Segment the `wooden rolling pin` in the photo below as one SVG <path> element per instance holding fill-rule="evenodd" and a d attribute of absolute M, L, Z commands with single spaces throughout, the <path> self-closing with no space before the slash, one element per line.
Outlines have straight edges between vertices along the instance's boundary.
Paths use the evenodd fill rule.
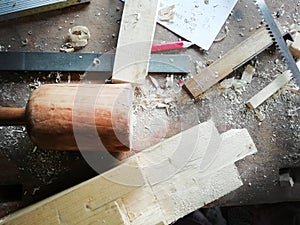
<path fill-rule="evenodd" d="M 116 152 L 129 150 L 130 146 L 130 111 L 133 99 L 133 90 L 130 84 L 114 84 L 110 85 L 98 84 L 70 84 L 66 85 L 60 84 L 52 84 L 48 85 L 44 85 L 34 91 L 25 108 L 16 108 L 0 107 L 0 125 L 26 125 L 27 131 L 32 141 L 38 146 L 44 149 L 61 150 L 98 150 L 101 146 L 98 141 L 101 140 L 107 150 L 112 152 Z"/>

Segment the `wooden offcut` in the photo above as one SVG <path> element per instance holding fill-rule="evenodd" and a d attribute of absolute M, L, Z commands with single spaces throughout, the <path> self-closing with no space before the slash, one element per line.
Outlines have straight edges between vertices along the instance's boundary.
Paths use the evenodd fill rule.
<path fill-rule="evenodd" d="M 292 79 L 292 75 L 290 71 L 288 70 L 277 76 L 275 80 L 274 80 L 250 99 L 246 102 L 246 104 L 250 109 L 254 109 L 261 105 L 261 104 L 274 94 L 284 86 Z M 300 61 L 296 63 L 297 66 L 300 70 Z"/>
<path fill-rule="evenodd" d="M 59 224 L 77 224 L 142 225 L 165 225 L 170 224 L 189 213 L 217 199 L 241 186 L 242 182 L 234 162 L 248 155 L 257 152 L 254 143 L 246 130 L 232 130 L 220 135 L 216 129 L 212 121 L 208 121 L 174 136 L 128 159 L 122 164 L 113 169 L 94 178 L 6 217 L 0 220 L 0 225 Z"/>
<path fill-rule="evenodd" d="M 292 55 L 297 59 L 299 59 L 300 57 L 300 34 L 298 31 L 295 35 L 294 39 L 294 43 L 293 41 L 289 46 L 289 49 Z"/>
<path fill-rule="evenodd" d="M 184 87 L 191 96 L 191 97 L 196 98 L 211 87 L 223 79 L 233 71 L 237 67 L 243 63 L 247 61 L 262 51 L 272 44 L 273 42 L 268 32 L 265 28 L 261 28 L 248 38 L 229 51 L 221 58 L 217 60 L 198 74 L 185 83 Z"/>
<path fill-rule="evenodd" d="M 246 102 L 246 104 L 250 109 L 254 109 L 261 105 L 261 104 L 274 94 L 281 88 L 288 83 L 291 79 L 292 78 L 291 75 L 290 71 L 287 71 L 277 77 L 276 79 L 269 84 L 263 89 Z"/>
<path fill-rule="evenodd" d="M 123 12 L 120 28 L 114 64 L 112 79 L 113 83 L 121 83 L 126 82 L 138 84 L 143 83 L 148 73 L 149 62 L 156 23 L 156 20 L 159 0 L 126 0 Z"/>

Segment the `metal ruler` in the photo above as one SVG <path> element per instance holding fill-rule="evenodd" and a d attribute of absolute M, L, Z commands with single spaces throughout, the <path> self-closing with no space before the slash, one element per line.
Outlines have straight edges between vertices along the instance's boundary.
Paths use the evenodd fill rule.
<path fill-rule="evenodd" d="M 35 14 L 53 10 L 58 9 L 59 9 L 71 6 L 88 2 L 90 2 L 90 0 L 0 0 L 0 21 L 2 21 L 16 18 Z"/>
<path fill-rule="evenodd" d="M 109 53 L 102 54 L 94 53 L 73 53 L 51 52 L 0 52 L 0 71 L 63 71 L 86 72 L 112 72 L 115 54 Z M 152 73 L 191 73 L 191 61 L 188 55 L 153 54 L 152 54 L 150 59 L 149 72 Z"/>
<path fill-rule="evenodd" d="M 300 85 L 300 73 L 298 68 L 288 48 L 286 43 L 281 34 L 281 33 L 274 20 L 264 0 L 254 0 L 255 4 L 259 7 L 261 13 L 264 19 L 267 24 L 267 28 L 269 31 L 270 35 L 274 40 L 276 45 L 279 49 L 291 72 L 294 77 L 296 82 L 299 87 Z"/>

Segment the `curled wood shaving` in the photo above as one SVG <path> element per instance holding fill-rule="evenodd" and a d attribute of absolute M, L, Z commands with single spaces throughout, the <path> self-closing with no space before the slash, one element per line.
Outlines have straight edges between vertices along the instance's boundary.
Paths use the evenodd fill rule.
<path fill-rule="evenodd" d="M 214 42 L 220 42 L 226 38 L 229 31 L 229 30 L 228 26 L 225 26 L 224 28 L 225 34 L 221 37 L 214 40 Z"/>
<path fill-rule="evenodd" d="M 175 6 L 176 5 L 170 5 L 172 6 L 168 6 L 163 8 L 159 10 L 158 15 L 159 20 L 164 21 L 169 21 L 174 19 L 175 11 L 174 12 Z"/>
<path fill-rule="evenodd" d="M 88 39 L 90 39 L 90 32 L 88 28 L 84 26 L 75 26 L 69 29 L 68 38 L 72 44 L 73 47 L 76 48 L 81 48 L 87 45 L 88 43 Z"/>

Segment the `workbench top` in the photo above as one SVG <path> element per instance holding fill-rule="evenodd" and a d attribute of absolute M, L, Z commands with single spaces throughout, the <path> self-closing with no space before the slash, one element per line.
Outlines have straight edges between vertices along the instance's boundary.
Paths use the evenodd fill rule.
<path fill-rule="evenodd" d="M 279 168 L 300 167 L 300 136 L 299 109 L 300 101 L 299 94 L 292 93 L 287 87 L 275 95 L 255 111 L 247 108 L 244 102 L 250 98 L 269 83 L 280 73 L 286 69 L 277 50 L 272 46 L 246 64 L 251 64 L 256 70 L 252 82 L 239 91 L 232 88 L 221 90 L 217 85 L 207 91 L 201 99 L 194 101 L 182 89 L 172 93 L 172 97 L 177 99 L 177 112 L 180 116 L 180 122 L 176 124 L 172 113 L 167 114 L 165 110 L 155 108 L 153 112 L 141 112 L 137 118 L 142 118 L 137 124 L 136 131 L 140 136 L 136 138 L 136 146 L 148 147 L 161 139 L 153 139 L 158 131 L 164 130 L 166 126 L 173 132 L 166 132 L 163 136 L 170 136 L 196 124 L 211 119 L 215 122 L 220 133 L 234 128 L 246 128 L 252 137 L 258 150 L 257 154 L 236 162 L 244 184 L 244 186 L 216 201 L 213 205 L 232 205 L 265 203 L 300 200 L 300 185 L 296 183 L 293 188 L 282 188 L 279 184 Z M 40 200 L 97 175 L 87 164 L 79 152 L 48 151 L 37 148 L 31 142 L 24 127 L 11 127 L 0 127 L 1 146 L 0 157 L 0 185 L 22 184 L 23 189 L 22 198 L 12 202 L 5 202 L 0 205 L 0 217 Z M 86 5 L 81 5 L 4 22 L 0 22 L 0 44 L 6 51 L 24 51 L 57 52 L 65 40 L 69 28 L 76 25 L 83 25 L 89 28 L 91 35 L 88 45 L 78 52 L 113 53 L 117 43 L 118 31 L 122 14 L 123 3 L 118 0 L 104 0 L 92 2 Z M 229 50 L 248 37 L 261 25 L 261 20 L 256 9 L 251 0 L 239 1 L 225 24 L 229 31 L 227 35 L 222 41 L 214 43 L 209 51 L 204 51 L 195 46 L 182 51 L 173 51 L 172 54 L 190 54 L 192 66 L 192 75 L 196 72 L 196 65 L 204 65 L 221 57 Z M 65 73 L 61 75 L 56 73 L 16 72 L 0 72 L 0 78 L 1 106 L 18 107 L 25 106 L 31 92 L 40 84 L 46 83 L 67 82 L 69 76 L 72 82 L 77 82 L 83 74 L 73 73 Z M 285 29 L 295 22 L 300 23 L 297 12 L 299 8 L 297 1 L 269 1 L 270 10 L 278 14 L 278 20 Z M 157 24 L 154 41 L 158 42 L 169 41 L 177 41 L 179 37 Z M 102 160 L 103 166 L 103 172 L 113 167 L 114 163 L 110 158 L 104 156 Z M 229 76 L 240 77 L 246 66 L 242 66 Z M 153 143 L 148 142 L 144 143 L 140 137 L 151 135 Z M 158 81 L 165 82 L 165 75 L 153 75 Z M 225 35 L 223 27 L 219 36 Z M 27 44 L 21 44 L 26 40 Z"/>

